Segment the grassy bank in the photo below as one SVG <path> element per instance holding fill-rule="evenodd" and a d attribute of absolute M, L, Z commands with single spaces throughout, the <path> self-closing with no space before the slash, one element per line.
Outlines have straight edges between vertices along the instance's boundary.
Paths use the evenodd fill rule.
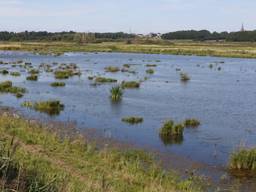
<path fill-rule="evenodd" d="M 247 42 L 241 43 L 209 42 L 204 42 L 175 41 L 171 42 L 167 42 L 152 44 L 128 44 L 124 42 L 109 42 L 94 44 L 82 44 L 59 42 L 13 42 L 9 43 L 5 42 L 0 43 L 0 50 L 19 50 L 30 51 L 39 53 L 44 54 L 50 53 L 59 54 L 70 51 L 93 52 L 131 52 L 144 53 L 163 54 L 186 55 L 211 56 L 226 57 L 249 58 L 256 58 L 256 43 L 251 43 Z"/>
<path fill-rule="evenodd" d="M 11 112 L 1 112 L 0 117 L 0 177 L 1 191 L 66 191 L 70 192 L 77 191 L 125 191 L 129 192 L 148 191 L 203 191 L 201 184 L 201 179 L 193 177 L 182 180 L 173 173 L 162 170 L 154 161 L 152 157 L 140 151 L 127 149 L 120 150 L 108 147 L 102 149 L 98 149 L 92 144 L 85 141 L 84 137 L 78 135 L 71 138 L 69 134 L 64 134 L 61 128 L 57 129 L 53 124 L 42 124 L 36 121 L 27 120 Z"/>

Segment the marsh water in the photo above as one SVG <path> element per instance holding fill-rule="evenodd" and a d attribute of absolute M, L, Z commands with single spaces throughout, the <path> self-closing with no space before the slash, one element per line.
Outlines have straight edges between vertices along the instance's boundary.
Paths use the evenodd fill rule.
<path fill-rule="evenodd" d="M 49 120 L 74 121 L 80 129 L 94 128 L 105 137 L 133 144 L 137 146 L 146 147 L 166 153 L 174 153 L 211 165 L 218 165 L 225 166 L 231 152 L 240 146 L 256 146 L 256 140 L 256 96 L 256 60 L 252 59 L 219 58 L 211 57 L 185 56 L 159 55 L 123 53 L 69 53 L 59 56 L 39 55 L 23 52 L 15 52 L 1 51 L 0 60 L 6 62 L 21 60 L 32 63 L 35 68 L 42 63 L 77 63 L 82 73 L 81 77 L 75 76 L 63 81 L 66 83 L 66 87 L 56 88 L 49 86 L 50 83 L 56 81 L 53 73 L 40 72 L 38 82 L 26 81 L 27 72 L 19 68 L 8 65 L 0 65 L 1 69 L 5 68 L 11 71 L 20 71 L 22 75 L 18 77 L 13 77 L 9 75 L 0 75 L 0 81 L 11 80 L 15 85 L 27 88 L 28 92 L 20 99 L 8 94 L 0 94 L 1 105 L 13 107 L 32 117 Z M 183 140 L 178 142 L 164 141 L 159 137 L 159 130 L 165 120 L 170 119 L 180 122 L 187 118 L 195 118 L 200 120 L 201 124 L 197 129 L 185 129 Z M 140 89 L 125 89 L 122 102 L 112 103 L 109 97 L 109 90 L 115 84 L 107 84 L 95 85 L 87 76 L 99 76 L 115 78 L 120 82 L 131 80 L 142 81 Z M 37 101 L 50 99 L 60 99 L 65 105 L 65 109 L 59 116 L 49 116 L 20 106 L 23 101 Z M 123 64 L 131 64 L 130 68 L 137 73 L 127 73 L 123 72 L 111 73 L 105 72 L 104 68 L 108 66 L 117 66 L 122 68 Z M 140 116 L 144 118 L 144 123 L 136 125 L 129 125 L 122 122 L 121 118 L 126 116 Z M 191 79 L 187 84 L 180 81 L 180 71 L 188 73 Z M 145 72 L 148 68 L 146 64 L 156 64 L 155 73 L 150 75 Z"/>

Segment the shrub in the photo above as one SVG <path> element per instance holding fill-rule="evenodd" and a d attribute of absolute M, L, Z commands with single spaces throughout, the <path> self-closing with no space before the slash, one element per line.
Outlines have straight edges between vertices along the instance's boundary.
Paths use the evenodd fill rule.
<path fill-rule="evenodd" d="M 143 118 L 139 117 L 132 116 L 130 117 L 126 117 L 122 118 L 122 121 L 130 124 L 138 124 L 143 122 Z"/>
<path fill-rule="evenodd" d="M 122 82 L 122 88 L 139 88 L 140 87 L 140 83 L 135 81 L 131 81 L 125 82 L 126 81 Z"/>
<path fill-rule="evenodd" d="M 119 86 L 112 87 L 110 91 L 111 95 L 112 102 L 113 101 L 117 101 L 121 100 L 123 93 L 123 92 L 122 88 L 118 85 Z"/>
<path fill-rule="evenodd" d="M 54 82 L 50 84 L 52 87 L 64 87 L 66 84 L 63 82 Z"/>

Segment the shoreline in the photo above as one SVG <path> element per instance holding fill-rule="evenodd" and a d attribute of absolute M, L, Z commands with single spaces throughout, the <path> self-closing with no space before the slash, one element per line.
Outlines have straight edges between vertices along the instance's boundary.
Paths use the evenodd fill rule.
<path fill-rule="evenodd" d="M 172 55 L 195 56 L 207 56 L 214 57 L 233 58 L 256 59 L 256 43 L 233 43 L 216 43 L 194 42 L 176 42 L 173 44 L 168 45 L 150 44 L 126 44 L 123 42 L 106 42 L 95 44 L 90 43 L 86 44 L 81 44 L 66 42 L 0 42 L 0 50 L 5 51 L 27 51 L 35 53 L 44 54 L 53 54 L 57 56 L 62 54 L 66 52 L 105 52 L 128 53 L 155 54 Z"/>

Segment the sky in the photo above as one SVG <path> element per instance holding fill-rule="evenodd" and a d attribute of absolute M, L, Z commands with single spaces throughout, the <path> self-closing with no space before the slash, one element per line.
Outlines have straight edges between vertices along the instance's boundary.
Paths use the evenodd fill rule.
<path fill-rule="evenodd" d="M 206 29 L 212 31 L 239 31 L 243 22 L 246 30 L 256 29 L 256 0 L 36 0 L 0 0 L 0 31 L 13 31 L 18 32 L 27 30 L 30 31 L 50 31 L 54 32 L 61 31 L 96 32 L 117 32 L 119 31 L 137 33 L 143 33 L 158 32 L 163 33 L 173 31 L 195 29 L 195 30 Z"/>

